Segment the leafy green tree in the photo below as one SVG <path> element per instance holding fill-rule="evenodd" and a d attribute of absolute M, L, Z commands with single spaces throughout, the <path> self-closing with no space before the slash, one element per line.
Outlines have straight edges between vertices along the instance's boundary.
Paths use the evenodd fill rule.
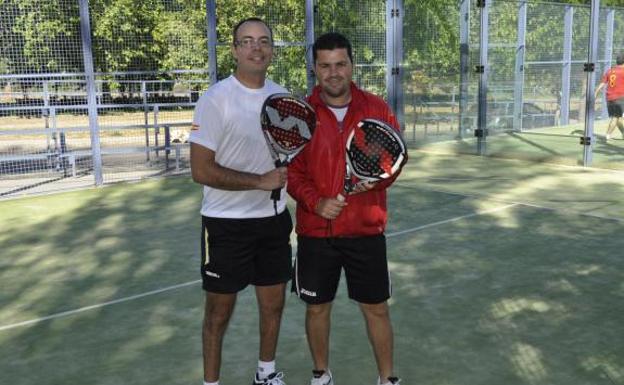
<path fill-rule="evenodd" d="M 305 48 L 302 44 L 305 40 L 305 13 L 304 2 L 297 0 L 284 0 L 279 2 L 264 0 L 241 0 L 236 2 L 224 1 L 217 1 L 216 9 L 217 13 L 217 31 L 219 46 L 217 51 L 218 63 L 218 78 L 227 77 L 235 69 L 235 64 L 229 51 L 233 40 L 232 29 L 239 21 L 249 17 L 260 17 L 272 28 L 276 45 L 274 52 L 275 58 L 272 65 L 269 69 L 269 77 L 286 87 L 293 92 L 301 94 L 305 93 L 306 83 Z M 294 45 L 290 43 L 297 43 L 300 45 Z"/>
<path fill-rule="evenodd" d="M 459 83 L 459 6 L 457 0 L 406 0 L 404 4 L 404 62 L 406 87 L 405 88 L 406 93 L 412 93 L 427 98 L 432 97 L 434 92 L 451 92 L 451 87 Z"/>
<path fill-rule="evenodd" d="M 15 15 L 17 15 L 19 11 L 15 0 L 0 0 L 0 40 L 3 44 L 0 44 L 0 74 L 7 74 L 12 72 L 16 72 L 17 62 L 15 52 L 22 52 L 23 50 L 24 41 L 23 36 L 15 32 L 14 29 L 16 19 Z"/>
<path fill-rule="evenodd" d="M 386 67 L 386 6 L 384 2 L 371 0 L 358 1 L 354 0 L 326 0 L 318 4 L 315 15 L 315 35 L 318 36 L 323 33 L 334 31 L 342 33 L 349 38 L 352 44 L 355 64 L 354 79 L 361 86 L 377 94 L 385 95 L 386 89 L 385 83 Z"/>
<path fill-rule="evenodd" d="M 153 36 L 155 48 L 156 61 L 160 70 L 203 69 L 207 68 L 207 59 L 208 55 L 206 33 L 206 9 L 204 0 L 187 0 L 177 9 L 164 9 L 157 17 L 159 21 L 153 31 Z"/>
<path fill-rule="evenodd" d="M 6 5 L 10 8 L 9 12 L 16 16 L 11 27 L 11 31 L 7 32 L 14 47 L 21 48 L 24 61 L 12 60 L 12 71 L 20 73 L 59 72 L 68 72 L 81 71 L 83 67 L 80 40 L 80 22 L 77 2 L 71 1 L 43 0 L 15 0 L 2 2 L 2 11 Z"/>
<path fill-rule="evenodd" d="M 102 72 L 117 71 L 158 70 L 156 56 L 158 49 L 154 42 L 153 34 L 159 21 L 159 17 L 163 7 L 161 1 L 155 0 L 100 0 L 93 3 L 90 10 L 91 14 L 93 35 L 96 49 L 94 53 L 94 59 L 97 70 Z"/>

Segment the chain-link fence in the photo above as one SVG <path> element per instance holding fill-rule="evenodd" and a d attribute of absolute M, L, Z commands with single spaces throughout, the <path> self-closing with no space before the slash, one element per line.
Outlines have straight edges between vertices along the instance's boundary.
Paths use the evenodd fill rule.
<path fill-rule="evenodd" d="M 427 69 L 412 72 L 413 87 L 418 84 L 415 79 L 424 79 L 412 95 L 406 91 L 406 136 L 433 150 L 467 153 L 620 169 L 624 167 L 624 146 L 619 132 L 615 132 L 616 139 L 607 141 L 605 137 L 607 113 L 603 94 L 599 95 L 594 116 L 598 121 L 590 127 L 585 121 L 587 110 L 593 113 L 594 104 L 588 101 L 587 92 L 592 93 L 605 70 L 615 64 L 615 57 L 622 49 L 621 21 L 624 14 L 622 9 L 602 8 L 593 15 L 590 6 L 511 0 L 464 1 L 458 6 L 446 5 L 445 11 L 457 24 L 440 22 L 441 18 L 421 19 L 421 27 L 406 32 L 414 37 L 408 41 L 418 41 L 419 31 L 426 31 L 425 45 L 441 41 L 441 55 L 449 46 L 455 51 L 458 59 L 438 63 L 434 60 L 408 60 L 424 49 L 408 50 L 406 70 L 419 66 Z M 589 47 L 594 37 L 597 41 L 596 60 L 589 60 Z M 590 26 L 595 19 L 599 26 L 596 36 L 590 35 Z M 483 127 L 479 127 L 479 114 L 482 107 L 485 111 Z M 595 82 L 588 85 L 588 74 L 594 69 Z M 456 68 L 439 69 L 449 62 L 458 64 Z M 435 76 L 422 76 L 425 71 L 438 71 Z M 436 59 L 436 53 L 424 56 Z M 447 36 L 445 31 L 458 31 Z M 406 7 L 406 16 L 413 11 Z"/>
<path fill-rule="evenodd" d="M 14 0 L 0 3 L 0 31 L 3 43 L 0 52 L 0 195 L 8 195 L 73 188 L 94 184 L 94 154 L 100 157 L 102 183 L 178 172 L 188 170 L 188 147 L 185 143 L 192 116 L 192 110 L 200 92 L 208 87 L 206 63 L 205 12 L 202 1 L 180 3 L 176 1 L 114 2 L 105 7 L 104 2 L 91 2 L 87 10 L 90 19 L 81 18 L 80 7 L 88 5 L 86 1 L 67 0 L 55 1 L 32 1 Z M 90 124 L 85 59 L 86 52 L 93 58 L 97 127 Z M 86 21 L 92 27 L 89 32 L 92 45 L 87 45 L 80 32 Z"/>
<path fill-rule="evenodd" d="M 211 82 L 230 75 L 234 65 L 230 53 L 231 27 L 243 17 L 263 17 L 273 29 L 276 49 L 269 76 L 300 96 L 308 92 L 313 81 L 309 48 L 315 36 L 328 31 L 341 31 L 353 41 L 356 83 L 386 98 L 398 114 L 406 139 L 415 146 L 442 151 L 453 151 L 581 164 L 589 146 L 594 155 L 592 166 L 620 168 L 624 165 L 624 142 L 615 131 L 616 140 L 605 141 L 606 103 L 599 96 L 595 134 L 587 138 L 585 116 L 587 109 L 586 91 L 596 84 L 587 85 L 588 48 L 591 41 L 590 28 L 594 16 L 589 6 L 507 0 L 470 1 L 332 0 L 283 1 L 169 0 L 126 1 L 46 0 L 9 0 L 0 2 L 0 191 L 2 197 L 177 173 L 189 171 L 188 133 L 195 101 Z M 602 7 L 599 16 L 596 82 L 624 48 L 624 10 Z M 89 93 L 90 68 L 85 62 L 93 66 L 93 102 Z M 485 111 L 483 127 L 478 124 L 483 104 Z M 212 51 L 217 55 L 212 69 Z"/>

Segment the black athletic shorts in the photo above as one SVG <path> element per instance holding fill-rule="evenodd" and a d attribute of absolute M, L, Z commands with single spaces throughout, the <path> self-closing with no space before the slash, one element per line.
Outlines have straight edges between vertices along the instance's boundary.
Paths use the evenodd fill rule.
<path fill-rule="evenodd" d="M 617 118 L 622 117 L 624 110 L 624 98 L 614 100 L 610 101 L 607 102 L 607 106 L 608 112 L 609 117 L 613 117 Z"/>
<path fill-rule="evenodd" d="M 319 304 L 334 301 L 342 270 L 344 267 L 347 284 L 349 298 L 361 303 L 374 304 L 383 302 L 391 296 L 391 283 L 388 271 L 386 252 L 386 238 L 382 235 L 351 238 L 322 238 L 298 237 L 298 247 L 293 274 L 292 291 L 308 304 Z"/>
<path fill-rule="evenodd" d="M 239 219 L 230 219 L 206 217 L 202 216 L 201 257 L 201 273 L 204 290 L 216 293 L 235 293 L 243 289 L 248 285 L 265 286 L 288 282 L 292 274 L 292 253 L 290 241 L 290 236 L 293 226 L 289 212 L 286 210 L 279 215 L 263 218 Z"/>

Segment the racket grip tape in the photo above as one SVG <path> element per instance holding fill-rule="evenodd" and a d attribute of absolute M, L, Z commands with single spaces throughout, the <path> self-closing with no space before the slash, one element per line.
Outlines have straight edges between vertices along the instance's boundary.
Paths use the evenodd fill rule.
<path fill-rule="evenodd" d="M 277 188 L 277 189 L 272 190 L 271 197 L 272 200 L 276 201 L 280 200 L 281 194 L 281 188 Z"/>
<path fill-rule="evenodd" d="M 271 196 L 271 200 L 275 201 L 279 201 L 281 196 L 281 188 L 277 188 L 277 189 L 272 190 Z M 287 162 L 283 161 L 279 159 L 276 159 L 274 163 L 276 168 L 283 167 L 287 165 Z"/>

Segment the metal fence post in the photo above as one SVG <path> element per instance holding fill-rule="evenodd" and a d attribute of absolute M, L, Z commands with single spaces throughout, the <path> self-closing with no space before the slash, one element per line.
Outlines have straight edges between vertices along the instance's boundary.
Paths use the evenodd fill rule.
<path fill-rule="evenodd" d="M 574 7 L 567 5 L 565 6 L 564 23 L 563 61 L 562 74 L 562 79 L 559 102 L 560 114 L 559 125 L 565 125 L 569 124 L 570 98 L 571 61 L 572 59 L 572 34 L 574 11 Z"/>
<path fill-rule="evenodd" d="M 595 65 L 597 57 L 599 26 L 600 0 L 592 0 L 591 5 L 591 16 L 589 42 L 589 46 L 588 61 L 585 65 L 585 70 L 587 74 L 586 99 L 585 102 L 585 133 L 583 138 L 580 139 L 583 146 L 583 166 L 591 166 L 593 153 L 592 150 L 594 139 L 594 133 L 593 129 L 594 121 L 594 87 L 596 74 L 595 73 Z"/>
<path fill-rule="evenodd" d="M 392 108 L 395 100 L 394 95 L 395 91 L 394 72 L 394 56 L 395 52 L 393 48 L 393 42 L 394 24 L 393 20 L 395 11 L 394 2 L 393 0 L 387 0 L 386 5 L 386 74 L 385 78 L 386 82 L 387 102 Z"/>
<path fill-rule="evenodd" d="M 91 32 L 89 14 L 89 0 L 79 0 L 80 4 L 80 19 L 82 46 L 85 75 L 87 91 L 88 110 L 90 133 L 91 143 L 92 159 L 95 183 L 98 186 L 103 184 L 102 165 L 99 131 L 94 68 L 92 50 Z"/>
<path fill-rule="evenodd" d="M 217 58 L 216 47 L 217 43 L 216 20 L 216 0 L 206 0 L 207 18 L 207 28 L 208 62 L 208 74 L 211 86 L 217 82 Z"/>
<path fill-rule="evenodd" d="M 159 156 L 159 152 L 158 148 L 159 144 L 158 137 L 160 132 L 158 119 L 159 113 L 159 105 L 155 105 L 154 108 L 154 138 L 155 154 L 157 159 Z M 149 146 L 148 146 L 147 150 L 149 153 L 150 149 Z"/>
<path fill-rule="evenodd" d="M 527 12 L 527 1 L 522 1 L 519 5 L 518 15 L 517 36 L 517 43 L 515 63 L 514 96 L 513 125 L 514 132 L 522 130 L 523 104 L 523 95 L 525 60 Z"/>
<path fill-rule="evenodd" d="M 43 97 L 44 107 L 46 107 L 46 108 L 50 106 L 50 98 L 49 85 L 49 81 L 44 81 L 42 82 L 43 88 Z"/>
<path fill-rule="evenodd" d="M 486 150 L 487 124 L 486 125 L 487 111 L 488 73 L 489 72 L 488 59 L 488 48 L 489 42 L 488 38 L 489 32 L 489 7 L 492 0 L 478 0 L 477 3 L 481 9 L 480 42 L 480 62 L 477 68 L 480 78 L 479 78 L 478 101 L 479 102 L 478 109 L 477 130 L 474 132 L 477 137 L 477 151 L 479 155 L 486 155 Z"/>
<path fill-rule="evenodd" d="M 404 9 L 403 0 L 395 0 L 396 17 L 395 18 L 395 28 L 393 44 L 395 50 L 395 54 L 394 58 L 395 62 L 395 73 L 394 80 L 396 84 L 395 87 L 395 109 L 394 111 L 401 128 L 403 132 L 406 127 L 404 115 L 404 100 L 403 77 L 404 68 L 403 67 L 403 39 Z"/>
<path fill-rule="evenodd" d="M 315 11 L 314 0 L 306 0 L 305 5 L 305 18 L 306 60 L 307 82 L 307 93 L 311 95 L 312 90 L 315 85 L 315 75 L 313 70 L 314 66 L 312 48 L 315 40 L 314 25 L 314 17 Z"/>
<path fill-rule="evenodd" d="M 469 39 L 470 15 L 470 0 L 462 0 L 460 6 L 460 18 L 459 22 L 460 28 L 460 77 L 459 100 L 459 122 L 458 126 L 460 138 L 464 139 L 465 130 L 462 124 L 464 120 L 463 118 L 466 113 L 468 97 L 470 76 L 469 75 L 469 60 L 470 56 Z"/>
<path fill-rule="evenodd" d="M 386 73 L 387 101 L 393 110 L 402 129 L 404 128 L 403 106 L 401 72 L 402 53 L 403 49 L 402 44 L 403 4 L 402 0 L 386 1 Z"/>
<path fill-rule="evenodd" d="M 148 122 L 148 118 L 147 116 L 149 107 L 148 106 L 148 102 L 147 89 L 145 80 L 142 80 L 140 84 L 143 106 L 145 120 L 145 124 L 149 123 Z"/>
<path fill-rule="evenodd" d="M 50 128 L 49 135 L 51 137 L 54 144 L 54 148 L 53 149 L 48 146 L 48 152 L 58 153 L 60 141 L 59 140 L 57 121 L 56 107 L 50 107 L 49 110 L 50 118 L 52 123 Z M 49 159 L 48 162 L 48 167 L 52 167 L 53 165 Z"/>

